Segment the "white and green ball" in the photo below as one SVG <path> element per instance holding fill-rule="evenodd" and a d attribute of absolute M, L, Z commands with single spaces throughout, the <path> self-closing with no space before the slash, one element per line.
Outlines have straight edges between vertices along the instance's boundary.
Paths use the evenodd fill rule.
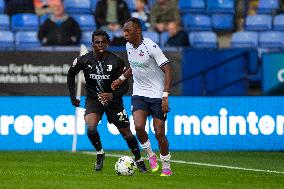
<path fill-rule="evenodd" d="M 121 156 L 115 164 L 115 169 L 117 174 L 121 176 L 132 176 L 134 174 L 136 167 L 137 167 L 135 162 L 131 157 L 127 156 L 123 156 L 122 158 Z"/>

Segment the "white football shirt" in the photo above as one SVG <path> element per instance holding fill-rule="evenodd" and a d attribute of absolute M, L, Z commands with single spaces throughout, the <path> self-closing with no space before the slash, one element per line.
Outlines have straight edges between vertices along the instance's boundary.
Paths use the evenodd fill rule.
<path fill-rule="evenodd" d="M 132 44 L 128 43 L 127 42 L 126 47 L 128 58 L 132 71 L 134 83 L 133 86 L 133 95 L 142 96 L 152 98 L 162 98 L 162 95 L 164 87 L 164 72 L 159 68 L 170 62 L 169 61 L 157 44 L 152 41 L 152 40 L 147 38 L 143 38 L 138 48 L 134 48 Z"/>

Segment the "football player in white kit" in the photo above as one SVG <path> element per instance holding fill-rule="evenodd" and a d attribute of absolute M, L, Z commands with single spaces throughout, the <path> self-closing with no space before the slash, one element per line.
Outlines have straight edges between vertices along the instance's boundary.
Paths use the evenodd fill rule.
<path fill-rule="evenodd" d="M 172 174 L 170 163 L 171 154 L 170 156 L 168 141 L 165 134 L 165 127 L 166 115 L 169 110 L 168 100 L 168 96 L 170 89 L 172 77 L 169 61 L 165 56 L 159 46 L 150 39 L 142 36 L 141 22 L 136 18 L 130 18 L 124 25 L 123 29 L 125 38 L 128 42 L 126 46 L 127 53 L 130 66 L 119 78 L 112 83 L 112 89 L 115 90 L 123 83 L 123 81 L 132 76 L 134 81 L 133 85 L 132 106 L 133 117 L 137 136 L 143 149 L 147 154 L 152 172 L 156 172 L 159 168 L 156 155 L 152 150 L 148 136 L 145 130 L 146 119 L 148 115 L 152 115 L 156 139 L 158 140 L 160 152 L 160 158 L 162 162 L 162 171 L 161 176 L 171 176 Z"/>

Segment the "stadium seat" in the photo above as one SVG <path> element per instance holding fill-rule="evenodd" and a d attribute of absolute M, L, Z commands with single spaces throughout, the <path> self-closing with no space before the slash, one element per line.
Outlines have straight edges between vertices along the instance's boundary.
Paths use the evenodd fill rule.
<path fill-rule="evenodd" d="M 36 49 L 41 46 L 39 39 L 38 41 L 37 32 L 35 31 L 21 31 L 16 33 L 16 49 L 19 50 L 31 49 L 32 50 Z"/>
<path fill-rule="evenodd" d="M 94 32 L 88 31 L 84 31 L 86 32 L 82 32 L 81 41 L 80 42 L 81 44 L 85 44 L 87 46 L 91 46 L 92 42 L 91 40 L 92 38 L 92 33 Z"/>
<path fill-rule="evenodd" d="M 4 14 L 0 14 L 0 30 L 10 30 L 10 19 L 8 15 Z"/>
<path fill-rule="evenodd" d="M 151 31 L 144 31 L 143 34 L 143 36 L 150 39 L 156 43 L 156 44 L 160 45 L 159 34 L 157 32 Z"/>
<path fill-rule="evenodd" d="M 161 40 L 160 38 L 161 42 L 160 40 L 160 46 L 163 47 L 165 46 L 165 44 L 167 41 L 169 37 L 169 36 L 168 32 L 165 32 L 161 33 Z"/>
<path fill-rule="evenodd" d="M 273 26 L 273 30 L 278 31 L 284 31 L 284 14 L 280 14 L 282 15 L 277 15 L 274 17 Z"/>
<path fill-rule="evenodd" d="M 24 13 L 22 14 L 16 14 L 12 16 L 11 25 L 12 23 L 12 30 L 15 31 L 32 31 L 38 30 L 39 25 L 38 16 L 34 14 L 28 13 Z"/>
<path fill-rule="evenodd" d="M 92 31 L 96 30 L 96 24 L 94 18 L 94 16 L 90 14 L 75 14 L 71 15 L 78 23 L 80 25 L 80 29 L 83 31 Z"/>
<path fill-rule="evenodd" d="M 214 32 L 208 31 L 205 31 L 201 32 L 191 32 L 189 35 L 190 43 L 192 47 L 201 48 L 216 48 L 218 47 L 218 43 L 217 36 Z"/>
<path fill-rule="evenodd" d="M 245 25 L 245 29 L 251 31 L 264 31 L 271 30 L 272 28 L 272 16 L 270 15 L 250 15 L 246 17 Z"/>
<path fill-rule="evenodd" d="M 239 32 L 233 33 L 231 40 L 231 47 L 238 48 L 257 48 L 258 46 L 258 34 L 257 32 L 247 31 L 243 31 Z"/>
<path fill-rule="evenodd" d="M 270 14 L 274 12 L 278 9 L 279 9 L 279 0 L 259 0 L 258 5 L 257 13 L 258 12 L 260 14 Z"/>
<path fill-rule="evenodd" d="M 4 0 L 0 0 L 0 14 L 4 13 L 5 7 L 5 5 Z"/>
<path fill-rule="evenodd" d="M 179 0 L 179 9 L 181 13 L 188 13 L 186 12 L 195 13 L 204 13 L 206 12 L 206 8 L 204 0 Z"/>
<path fill-rule="evenodd" d="M 48 19 L 49 15 L 47 14 L 45 14 L 39 17 L 39 24 L 42 25 L 45 21 L 46 20 Z"/>
<path fill-rule="evenodd" d="M 98 0 L 91 0 L 91 7 L 93 14 L 95 11 Z"/>
<path fill-rule="evenodd" d="M 234 28 L 234 15 L 232 14 L 213 14 L 211 17 L 212 26 L 213 30 L 218 31 L 232 31 Z"/>
<path fill-rule="evenodd" d="M 259 39 L 259 47 L 264 48 L 269 48 L 284 49 L 284 32 L 274 31 L 268 31 L 260 34 Z"/>
<path fill-rule="evenodd" d="M 130 11 L 134 11 L 136 9 L 135 6 L 135 0 L 125 0 L 125 1 L 127 4 Z"/>
<path fill-rule="evenodd" d="M 83 13 L 87 14 L 90 13 L 91 15 L 91 0 L 64 0 L 65 10 L 67 13 L 74 14 L 78 13 L 79 14 L 85 14 Z"/>
<path fill-rule="evenodd" d="M 0 50 L 13 50 L 14 48 L 14 36 L 12 32 L 10 31 L 0 31 Z"/>
<path fill-rule="evenodd" d="M 210 31 L 212 30 L 212 26 L 210 17 L 206 15 L 199 15 L 187 14 L 182 17 L 183 24 L 186 31 Z"/>
<path fill-rule="evenodd" d="M 218 13 L 229 13 L 234 14 L 235 10 L 235 4 L 234 0 L 207 0 L 207 10 L 209 14 Z"/>

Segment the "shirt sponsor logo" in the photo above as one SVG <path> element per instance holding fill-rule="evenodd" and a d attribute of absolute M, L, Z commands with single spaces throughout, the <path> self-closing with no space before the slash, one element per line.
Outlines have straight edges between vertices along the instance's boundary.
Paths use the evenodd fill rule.
<path fill-rule="evenodd" d="M 143 63 L 142 62 L 134 61 L 130 60 L 129 62 L 130 62 L 131 67 L 140 68 L 144 68 L 145 67 Z"/>
<path fill-rule="evenodd" d="M 110 79 L 110 75 L 101 75 L 93 74 L 89 74 L 90 78 L 91 79 L 102 80 L 106 80 Z"/>

